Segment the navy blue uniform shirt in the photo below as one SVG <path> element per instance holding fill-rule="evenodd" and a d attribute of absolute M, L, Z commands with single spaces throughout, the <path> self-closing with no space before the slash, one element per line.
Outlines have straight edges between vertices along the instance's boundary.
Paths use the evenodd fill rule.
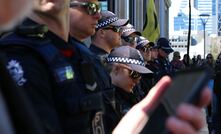
<path fill-rule="evenodd" d="M 33 105 L 35 110 L 41 121 L 42 126 L 45 128 L 46 133 L 54 134 L 71 133 L 92 133 L 91 124 L 97 109 L 103 111 L 103 109 L 99 109 L 99 106 L 94 105 L 95 108 L 91 107 L 89 103 L 91 98 L 97 98 L 98 102 L 97 105 L 103 102 L 111 107 L 114 104 L 112 95 L 103 91 L 113 90 L 109 76 L 94 56 L 83 43 L 72 38 L 67 42 L 63 40 L 51 32 L 47 32 L 41 40 L 48 39 L 50 40 L 50 45 L 44 45 L 47 47 L 42 46 L 42 51 L 46 50 L 43 55 L 49 56 L 45 57 L 38 53 L 26 47 L 13 47 L 13 45 L 5 48 L 3 52 L 6 53 L 7 59 L 7 67 L 15 81 L 23 90 L 27 95 Z M 95 75 L 95 80 L 99 88 L 93 92 L 85 90 L 85 83 L 82 75 L 80 63 L 85 59 L 86 57 L 86 61 L 91 63 L 93 72 Z M 36 25 L 38 24 L 30 20 L 26 20 L 22 25 Z M 49 64 L 45 59 L 49 59 L 55 52 L 55 56 Z M 30 44 L 26 45 L 33 45 L 31 40 Z M 29 37 L 22 37 L 24 38 L 29 39 Z M 48 48 L 52 48 L 53 49 L 45 50 Z"/>

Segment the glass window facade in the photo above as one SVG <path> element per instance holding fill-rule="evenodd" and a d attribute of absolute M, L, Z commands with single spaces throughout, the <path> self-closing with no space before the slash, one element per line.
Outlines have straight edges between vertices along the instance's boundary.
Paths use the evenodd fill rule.
<path fill-rule="evenodd" d="M 194 4 L 192 8 L 191 23 L 191 30 L 203 30 L 203 26 L 199 16 L 199 14 L 203 13 L 205 14 L 209 14 L 210 16 L 206 24 L 206 31 L 210 34 L 211 34 L 213 30 L 212 15 L 212 14 L 216 14 L 215 11 L 213 3 L 214 0 L 194 0 Z M 189 5 L 188 4 L 188 0 L 182 0 L 180 6 L 180 10 L 176 17 L 174 17 L 174 31 L 187 30 L 188 30 L 189 22 L 189 15 L 186 9 L 187 9 Z"/>

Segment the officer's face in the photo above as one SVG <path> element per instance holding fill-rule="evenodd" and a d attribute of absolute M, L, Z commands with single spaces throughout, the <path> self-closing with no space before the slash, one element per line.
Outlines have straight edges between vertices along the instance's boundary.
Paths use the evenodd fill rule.
<path fill-rule="evenodd" d="M 22 20 L 31 10 L 32 6 L 32 0 L 0 0 L 0 30 L 2 30 L 10 28 L 16 24 L 17 22 Z"/>
<path fill-rule="evenodd" d="M 141 50 L 139 50 L 141 53 L 145 61 L 149 61 L 151 59 L 151 55 L 150 50 L 145 50 L 147 51 Z"/>
<path fill-rule="evenodd" d="M 156 59 L 158 56 L 158 49 L 155 49 L 155 48 L 151 50 L 151 59 Z"/>
<path fill-rule="evenodd" d="M 95 33 L 95 29 L 99 19 L 101 18 L 99 10 L 93 14 L 90 13 L 92 12 L 87 9 L 89 9 L 88 7 L 78 6 L 74 6 L 70 8 L 70 30 L 71 36 L 72 36 L 80 40 L 83 40 L 88 37 L 94 34 Z M 95 7 L 99 7 L 98 4 L 99 6 L 98 0 L 76 0 L 80 3 L 84 2 L 85 3 L 90 2 L 96 4 L 97 6 Z"/>
<path fill-rule="evenodd" d="M 157 54 L 161 57 L 162 57 L 166 58 L 169 54 L 164 51 L 164 50 L 160 48 L 158 52 L 160 52 Z"/>
<path fill-rule="evenodd" d="M 131 75 L 131 70 L 126 67 L 118 66 L 118 68 L 116 72 L 115 71 L 115 75 L 111 75 L 112 81 L 114 83 L 112 84 L 121 88 L 125 91 L 128 92 L 132 92 L 132 90 L 137 83 L 139 82 L 140 78 L 141 77 L 136 78 L 132 78 Z"/>
<path fill-rule="evenodd" d="M 134 33 L 133 33 L 128 36 L 124 38 L 126 39 L 122 39 L 122 44 L 126 46 L 129 46 L 135 48 L 136 46 L 137 39 L 137 35 Z"/>
<path fill-rule="evenodd" d="M 108 28 L 104 29 L 99 29 L 103 31 L 104 35 L 104 39 L 106 43 L 107 44 L 111 47 L 109 48 L 114 48 L 120 46 L 121 42 L 121 32 L 119 31 L 117 31 L 113 29 L 112 30 L 113 26 L 108 26 Z"/>

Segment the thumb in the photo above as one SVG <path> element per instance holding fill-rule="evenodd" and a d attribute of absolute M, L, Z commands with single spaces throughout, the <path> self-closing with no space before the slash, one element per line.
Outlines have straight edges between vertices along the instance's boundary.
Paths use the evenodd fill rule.
<path fill-rule="evenodd" d="M 140 102 L 131 108 L 129 112 L 123 117 L 117 126 L 114 130 L 113 133 L 116 134 L 124 132 L 129 134 L 130 133 L 134 133 L 132 134 L 139 133 L 140 133 L 143 128 L 147 122 L 148 121 L 150 112 L 152 112 L 159 102 L 160 98 L 164 92 L 171 83 L 171 79 L 167 76 L 165 76 L 151 89 L 146 97 Z"/>

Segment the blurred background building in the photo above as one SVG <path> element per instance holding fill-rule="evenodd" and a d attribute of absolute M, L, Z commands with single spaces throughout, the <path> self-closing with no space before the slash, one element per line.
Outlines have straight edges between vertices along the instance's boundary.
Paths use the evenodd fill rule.
<path fill-rule="evenodd" d="M 221 50 L 219 45 L 218 44 L 220 40 L 221 30 L 221 0 L 191 0 L 192 9 L 191 18 L 191 37 L 190 56 L 198 55 L 199 54 L 203 56 L 204 46 L 203 28 L 203 24 L 201 20 L 199 15 L 202 14 L 208 14 L 209 16 L 205 26 L 205 48 L 206 54 L 211 53 L 212 53 L 216 56 L 220 51 Z M 172 5 L 170 9 L 170 20 L 169 29 L 170 27 L 169 38 L 170 38 L 172 47 L 176 50 L 181 52 L 181 55 L 184 55 L 186 53 L 187 45 L 186 46 L 187 42 L 187 37 L 189 22 L 189 0 L 183 0 L 179 1 L 175 0 L 172 0 Z M 183 44 L 183 45 L 179 45 L 179 44 Z"/>

